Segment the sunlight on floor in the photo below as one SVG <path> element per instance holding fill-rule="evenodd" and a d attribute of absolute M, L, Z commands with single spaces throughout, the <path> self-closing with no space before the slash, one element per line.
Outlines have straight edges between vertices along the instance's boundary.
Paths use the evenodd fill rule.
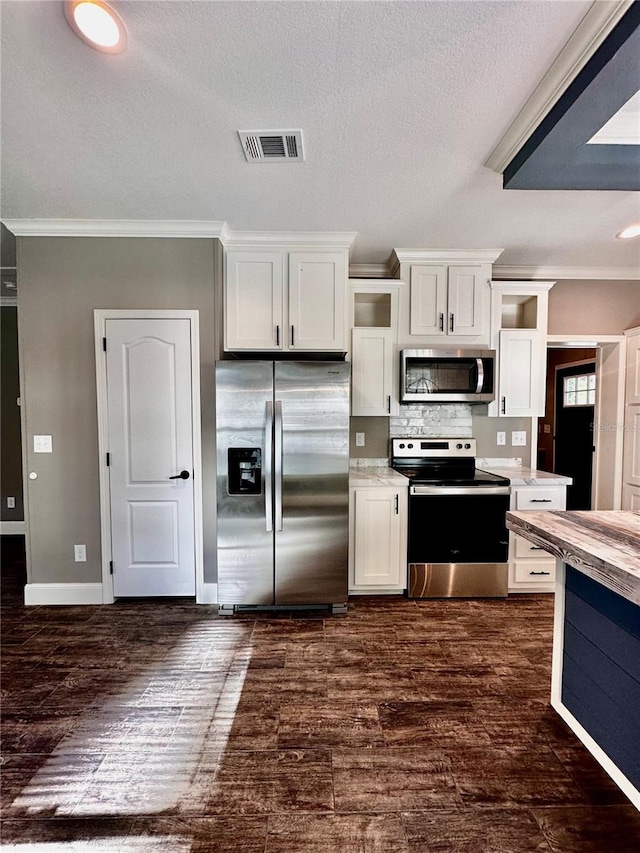
<path fill-rule="evenodd" d="M 197 625 L 159 662 L 147 667 L 147 671 L 127 680 L 120 691 L 108 695 L 102 703 L 89 707 L 77 725 L 45 761 L 11 805 L 13 809 L 25 810 L 27 816 L 72 816 L 76 817 L 154 814 L 186 806 L 191 814 L 204 808 L 233 725 L 252 651 L 242 626 L 213 622 Z M 33 849 L 44 852 L 50 848 L 40 845 Z"/>
<path fill-rule="evenodd" d="M 102 851 L 102 853 L 137 853 L 141 851 L 145 853 L 187 853 L 191 849 L 192 839 L 174 835 L 168 836 L 142 836 L 135 838 L 124 839 L 115 837 L 92 840 L 81 840 L 65 842 L 19 843 L 9 848 L 16 853 L 93 853 L 93 851 Z"/>

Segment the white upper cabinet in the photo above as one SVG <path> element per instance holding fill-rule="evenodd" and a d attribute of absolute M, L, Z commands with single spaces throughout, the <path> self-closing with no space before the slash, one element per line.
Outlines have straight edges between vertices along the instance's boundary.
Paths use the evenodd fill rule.
<path fill-rule="evenodd" d="M 372 280 L 351 279 L 350 325 L 352 326 L 351 347 L 352 378 L 351 413 L 355 416 L 385 416 L 397 414 L 398 406 L 397 397 L 398 362 L 397 341 L 398 307 L 399 292 L 403 285 L 402 281 L 385 279 Z"/>
<path fill-rule="evenodd" d="M 352 388 L 351 413 L 355 416 L 385 416 L 391 414 L 393 389 L 392 377 L 396 358 L 394 333 L 391 329 L 375 328 L 355 328 L 352 332 Z"/>
<path fill-rule="evenodd" d="M 283 308 L 284 280 L 283 257 L 281 252 L 253 252 L 232 250 L 227 253 L 226 260 L 225 349 L 282 350 L 283 329 Z"/>
<path fill-rule="evenodd" d="M 546 348 L 548 305 L 548 292 L 555 282 L 495 282 L 491 283 L 491 348 L 496 350 L 498 362 L 498 377 L 495 401 L 488 406 L 488 416 L 513 417 L 535 417 L 545 415 Z"/>
<path fill-rule="evenodd" d="M 500 250 L 494 250 L 473 252 L 395 249 L 392 256 L 394 275 L 409 282 L 409 290 L 400 297 L 399 348 L 456 346 L 465 347 L 487 346 L 489 342 L 489 327 L 491 264 L 500 255 Z"/>
<path fill-rule="evenodd" d="M 346 349 L 348 246 L 337 248 L 318 245 L 308 249 L 294 246 L 272 245 L 265 245 L 233 245 L 225 250 L 224 349 L 228 351 L 298 352 L 323 351 L 342 352 Z"/>
<path fill-rule="evenodd" d="M 298 350 L 330 350 L 343 351 L 345 347 L 345 315 L 346 303 L 347 259 L 344 253 L 289 252 L 289 274 L 288 303 L 289 315 L 288 348 Z"/>

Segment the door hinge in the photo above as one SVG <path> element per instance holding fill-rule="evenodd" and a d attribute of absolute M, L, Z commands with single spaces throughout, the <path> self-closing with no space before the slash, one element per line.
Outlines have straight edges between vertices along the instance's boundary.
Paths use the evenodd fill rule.
<path fill-rule="evenodd" d="M 107 338 L 105 337 L 104 336 L 102 340 L 103 346 L 103 351 L 107 352 Z"/>
<path fill-rule="evenodd" d="M 108 451 L 106 454 L 106 465 L 109 466 L 110 466 L 110 454 Z"/>
<path fill-rule="evenodd" d="M 113 575 L 113 561 L 110 561 L 110 574 Z"/>

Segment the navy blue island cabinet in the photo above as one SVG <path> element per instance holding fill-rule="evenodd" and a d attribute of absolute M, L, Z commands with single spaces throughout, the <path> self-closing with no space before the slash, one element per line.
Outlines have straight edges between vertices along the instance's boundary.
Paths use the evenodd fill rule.
<path fill-rule="evenodd" d="M 551 699 L 552 706 L 636 807 L 640 810 L 640 513 L 627 511 L 508 513 L 506 526 L 557 557 Z"/>

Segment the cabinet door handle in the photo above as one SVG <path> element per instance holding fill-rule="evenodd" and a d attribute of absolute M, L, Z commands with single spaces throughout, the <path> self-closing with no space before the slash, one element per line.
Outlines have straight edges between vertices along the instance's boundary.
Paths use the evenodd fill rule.
<path fill-rule="evenodd" d="M 453 332 L 454 330 L 454 315 L 452 312 L 450 315 L 450 331 Z"/>
<path fill-rule="evenodd" d="M 444 313 L 441 312 L 439 316 L 439 329 L 440 331 L 444 331 Z"/>
<path fill-rule="evenodd" d="M 395 496 L 395 514 L 399 514 L 399 497 L 397 493 Z"/>
<path fill-rule="evenodd" d="M 544 549 L 542 547 L 538 546 L 531 546 L 529 550 L 534 551 L 543 551 Z"/>
<path fill-rule="evenodd" d="M 546 571 L 530 571 L 529 574 L 532 575 L 550 575 L 550 572 Z"/>
<path fill-rule="evenodd" d="M 387 410 L 390 415 L 391 412 L 391 395 L 387 396 Z"/>
<path fill-rule="evenodd" d="M 506 396 L 502 396 L 501 407 L 501 412 L 502 414 L 506 414 Z"/>
<path fill-rule="evenodd" d="M 550 499 L 530 499 L 530 503 L 548 503 L 553 501 Z"/>
<path fill-rule="evenodd" d="M 291 345 L 293 348 L 295 341 L 295 328 L 293 324 L 291 327 Z"/>
<path fill-rule="evenodd" d="M 280 326 L 276 324 L 276 346 L 280 346 Z"/>

